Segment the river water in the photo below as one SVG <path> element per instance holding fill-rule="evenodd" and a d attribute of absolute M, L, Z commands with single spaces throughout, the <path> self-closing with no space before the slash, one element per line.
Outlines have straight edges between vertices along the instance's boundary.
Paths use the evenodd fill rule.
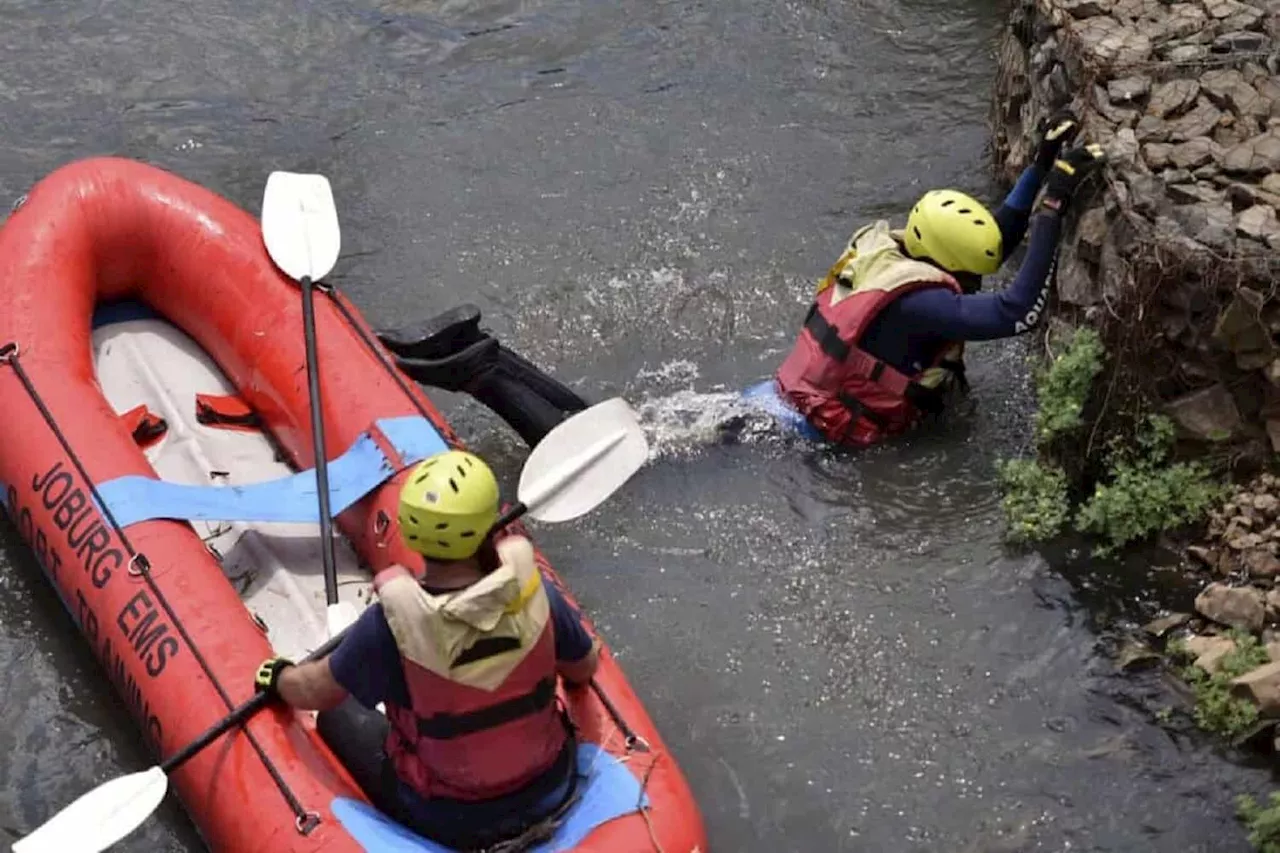
<path fill-rule="evenodd" d="M 736 413 L 727 393 L 769 373 L 790 343 L 812 287 L 854 227 L 871 216 L 901 216 L 923 189 L 950 184 L 996 200 L 985 174 L 985 117 L 1001 3 L 951 0 L 294 0 L 284 3 L 0 0 L 0 86 L 6 141 L 0 148 L 0 198 L 14 199 L 55 166 L 85 154 L 116 153 L 167 166 L 257 212 L 266 173 L 275 168 L 324 171 L 334 182 L 345 253 L 334 277 L 375 323 L 391 323 L 474 301 L 504 341 L 596 400 L 622 393 L 644 413 L 655 459 L 609 504 L 577 523 L 534 531 L 613 647 L 690 779 L 717 851 L 1247 851 L 1232 815 L 1233 795 L 1267 790 L 1267 773 L 1240 765 L 1192 731 L 1161 729 L 1155 715 L 1178 700 L 1157 674 L 1118 676 L 1109 656 L 1119 629 L 1142 614 L 1146 576 L 1076 559 L 1059 567 L 1002 549 L 993 463 L 1025 446 L 1030 427 L 1024 341 L 972 347 L 973 398 L 939 427 L 870 454 L 848 455 L 779 436 L 751 417 L 727 438 L 715 426 Z M 0 574 L 0 838 L 22 834 L 92 785 L 152 760 L 60 607 L 6 526 Z M 467 400 L 439 395 L 463 434 L 512 482 L 524 452 L 501 422 Z M 139 851 L 202 849 L 173 803 L 117 849 Z"/>

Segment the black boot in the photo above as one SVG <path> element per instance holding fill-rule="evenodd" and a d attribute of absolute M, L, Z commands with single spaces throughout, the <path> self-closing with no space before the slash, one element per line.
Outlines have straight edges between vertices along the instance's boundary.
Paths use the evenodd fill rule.
<path fill-rule="evenodd" d="M 570 389 L 500 343 L 480 327 L 480 311 L 475 305 L 465 304 L 421 323 L 392 330 L 377 331 L 377 336 L 394 355 L 399 368 L 418 383 L 451 391 L 468 393 L 508 423 L 531 448 L 552 429 L 569 415 L 587 408 L 588 404 Z"/>

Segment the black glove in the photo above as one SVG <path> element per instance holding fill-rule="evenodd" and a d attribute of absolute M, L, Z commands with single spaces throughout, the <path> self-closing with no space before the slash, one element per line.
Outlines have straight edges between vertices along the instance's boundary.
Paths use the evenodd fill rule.
<path fill-rule="evenodd" d="M 1053 168 L 1044 184 L 1043 206 L 1055 211 L 1060 211 L 1071 200 L 1080 184 L 1104 162 L 1105 156 L 1101 146 L 1095 143 L 1081 146 L 1069 151 L 1061 158 L 1054 162 Z"/>
<path fill-rule="evenodd" d="M 260 666 L 255 676 L 255 688 L 259 692 L 277 693 L 277 686 L 281 673 L 287 668 L 294 665 L 292 661 L 282 657 L 276 657 L 265 660 Z"/>
<path fill-rule="evenodd" d="M 1035 165 L 1043 172 L 1048 172 L 1052 167 L 1062 148 L 1072 142 L 1080 129 L 1079 119 L 1069 111 L 1060 111 L 1042 121 L 1039 128 L 1039 137 L 1035 157 Z"/>

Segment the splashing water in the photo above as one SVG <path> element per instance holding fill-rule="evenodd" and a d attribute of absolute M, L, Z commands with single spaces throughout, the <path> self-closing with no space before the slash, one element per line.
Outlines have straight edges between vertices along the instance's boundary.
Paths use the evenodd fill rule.
<path fill-rule="evenodd" d="M 752 443 L 794 436 L 789 429 L 758 403 L 745 397 L 739 392 L 723 391 L 703 392 L 685 389 L 655 397 L 648 397 L 634 404 L 641 424 L 650 440 L 650 460 L 690 455 L 707 446 L 728 443 Z"/>

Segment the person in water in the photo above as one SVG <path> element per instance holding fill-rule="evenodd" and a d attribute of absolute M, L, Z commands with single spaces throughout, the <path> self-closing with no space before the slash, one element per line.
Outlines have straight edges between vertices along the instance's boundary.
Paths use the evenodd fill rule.
<path fill-rule="evenodd" d="M 1054 271 L 1063 213 L 1082 181 L 1103 161 L 1101 147 L 1089 144 L 1062 153 L 1078 133 L 1078 119 L 1063 112 L 1043 125 L 1035 157 L 994 215 L 968 194 L 946 189 L 927 192 L 912 209 L 903 231 L 893 231 L 883 219 L 854 232 L 846 249 L 820 285 L 794 348 L 775 374 L 774 385 L 781 399 L 796 409 L 813 429 L 831 442 L 863 447 L 908 430 L 924 413 L 939 414 L 952 388 L 967 389 L 962 358 L 964 342 L 1001 339 L 1033 329 L 1044 310 L 1048 283 Z M 981 276 L 994 274 L 1022 241 L 1031 223 L 1027 257 L 1007 290 L 980 294 Z M 1033 203 L 1043 186 L 1039 210 L 1032 216 Z"/>
<path fill-rule="evenodd" d="M 374 577 L 379 601 L 367 608 L 334 652 L 321 660 L 296 665 L 278 656 L 264 661 L 255 678 L 257 689 L 271 692 L 295 708 L 319 711 L 318 730 L 376 806 L 417 833 L 455 849 L 484 849 L 553 823 L 574 799 L 577 783 L 576 741 L 570 721 L 556 699 L 556 675 L 575 685 L 588 683 L 597 670 L 600 644 L 589 635 L 578 612 L 540 574 L 529 539 L 513 534 L 494 540 L 486 535 L 498 516 L 499 488 L 490 467 L 471 453 L 452 450 L 422 461 L 410 474 L 401 490 L 398 520 L 406 545 L 423 555 L 426 570 L 420 583 L 405 567 L 393 566 Z M 374 709 L 384 703 L 385 718 Z"/>

